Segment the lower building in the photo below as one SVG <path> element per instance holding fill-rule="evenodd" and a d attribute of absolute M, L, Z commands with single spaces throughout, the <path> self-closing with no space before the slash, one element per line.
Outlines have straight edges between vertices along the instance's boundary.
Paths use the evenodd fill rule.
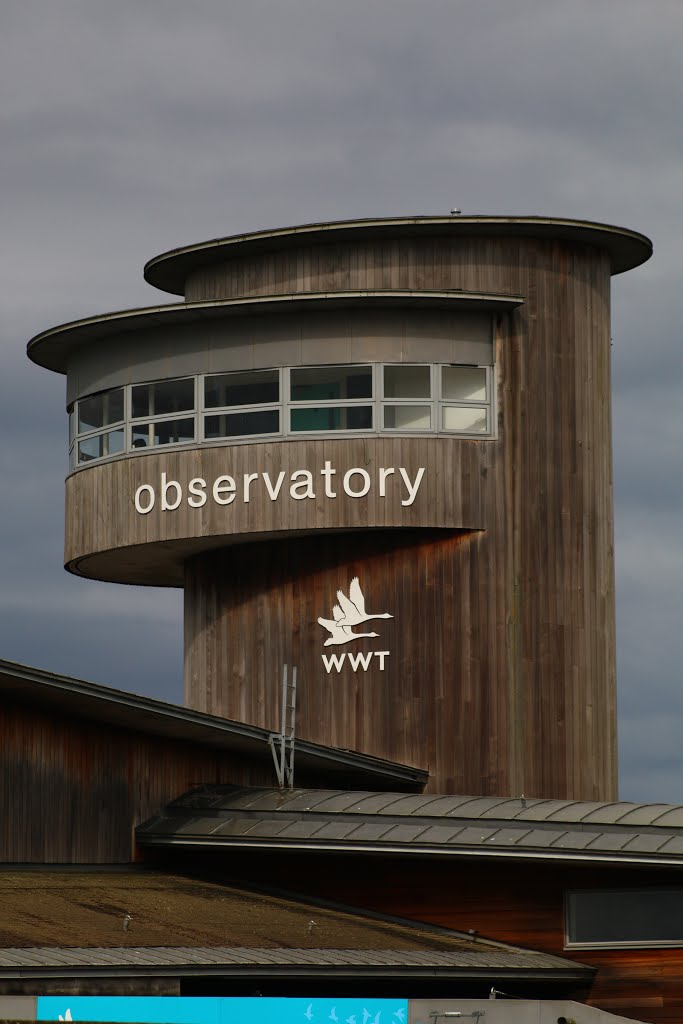
<path fill-rule="evenodd" d="M 427 1024 L 436 1013 L 487 1014 L 488 1020 L 590 1020 L 589 1008 L 626 1019 L 657 1022 L 680 1019 L 683 1006 L 683 807 L 424 795 L 425 775 L 407 766 L 310 743 L 296 744 L 297 788 L 277 787 L 272 737 L 261 729 L 5 661 L 1 665 L 2 809 L 0 840 L 0 993 L 4 997 L 166 996 L 306 1000 L 365 1000 L 366 1013 L 379 1000 L 406 1000 L 410 1019 Z M 585 1016 L 568 1011 L 546 1016 L 569 999 Z"/>

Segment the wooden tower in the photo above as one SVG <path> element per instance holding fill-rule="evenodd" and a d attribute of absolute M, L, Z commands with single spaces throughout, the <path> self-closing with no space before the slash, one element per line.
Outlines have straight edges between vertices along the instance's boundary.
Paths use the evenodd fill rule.
<path fill-rule="evenodd" d="M 185 701 L 196 709 L 278 730 L 282 664 L 299 667 L 298 735 L 429 769 L 432 792 L 608 800 L 616 798 L 616 760 L 613 513 L 610 423 L 610 276 L 644 263 L 652 251 L 649 240 L 631 231 L 594 223 L 532 217 L 423 217 L 320 224 L 220 239 L 165 253 L 146 264 L 145 276 L 151 284 L 184 298 L 176 304 L 96 317 L 48 330 L 28 343 L 31 359 L 66 376 L 71 422 L 71 472 L 67 479 L 66 567 L 81 576 L 125 583 L 185 587 Z"/>

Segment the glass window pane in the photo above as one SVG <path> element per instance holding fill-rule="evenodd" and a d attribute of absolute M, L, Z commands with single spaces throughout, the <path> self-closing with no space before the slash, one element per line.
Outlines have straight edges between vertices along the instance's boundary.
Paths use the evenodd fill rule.
<path fill-rule="evenodd" d="M 123 421 L 124 417 L 124 389 L 120 388 L 112 391 L 105 394 L 105 424 L 109 424 Z"/>
<path fill-rule="evenodd" d="M 119 388 L 111 391 L 100 393 L 78 401 L 78 428 L 80 434 L 91 430 L 98 429 L 111 423 L 120 422 L 123 418 L 123 389 Z"/>
<path fill-rule="evenodd" d="M 147 447 L 149 444 L 149 424 L 141 424 L 131 428 L 131 444 L 134 449 Z"/>
<path fill-rule="evenodd" d="M 185 442 L 194 440 L 195 429 L 194 418 L 156 422 L 152 424 L 153 434 L 152 445 L 161 445 Z"/>
<path fill-rule="evenodd" d="M 132 417 L 137 418 L 150 415 L 150 387 L 147 385 L 132 386 Z"/>
<path fill-rule="evenodd" d="M 399 365 L 389 365 L 384 367 L 384 398 L 398 398 L 415 399 L 431 397 L 430 380 L 430 366 Z"/>
<path fill-rule="evenodd" d="M 646 891 L 607 891 L 577 892 L 568 894 L 568 929 L 570 942 L 579 943 L 659 942 L 683 940 L 683 890 L 653 890 Z"/>
<path fill-rule="evenodd" d="M 347 407 L 303 408 L 290 410 L 290 428 L 292 432 L 311 431 L 356 430 L 372 431 L 372 406 L 351 406 Z"/>
<path fill-rule="evenodd" d="M 185 378 L 132 386 L 132 413 L 133 417 L 165 415 L 183 411 L 192 411 L 194 407 L 194 380 L 190 378 Z"/>
<path fill-rule="evenodd" d="M 388 429 L 402 429 L 407 430 L 431 428 L 431 406 L 411 406 L 389 405 L 384 407 L 384 427 Z"/>
<path fill-rule="evenodd" d="M 78 443 L 78 463 L 81 464 L 103 457 L 103 435 L 97 435 L 97 436 L 86 439 Z"/>
<path fill-rule="evenodd" d="M 205 436 L 207 440 L 211 439 L 247 435 L 270 434 L 279 432 L 279 410 L 262 410 L 258 411 L 205 416 L 204 420 Z"/>
<path fill-rule="evenodd" d="M 105 435 L 105 449 L 107 455 L 113 455 L 122 452 L 124 449 L 124 429 L 121 428 L 114 431 L 110 431 Z"/>
<path fill-rule="evenodd" d="M 329 401 L 339 399 L 360 399 L 372 397 L 372 370 L 370 366 L 330 366 L 326 367 L 314 367 L 292 368 L 290 372 L 290 392 L 292 401 Z"/>
<path fill-rule="evenodd" d="M 486 408 L 444 406 L 443 411 L 443 430 L 473 433 L 485 433 L 487 429 L 487 412 Z"/>
<path fill-rule="evenodd" d="M 205 407 L 210 408 L 275 403 L 279 402 L 279 370 L 266 370 L 212 375 L 205 378 Z"/>
<path fill-rule="evenodd" d="M 83 400 L 78 402 L 78 429 L 80 433 L 99 428 L 104 425 L 104 399 L 102 393 Z"/>
<path fill-rule="evenodd" d="M 473 401 L 482 402 L 486 401 L 486 372 L 484 368 L 458 366 L 443 366 L 442 371 L 442 399 L 454 401 Z"/>

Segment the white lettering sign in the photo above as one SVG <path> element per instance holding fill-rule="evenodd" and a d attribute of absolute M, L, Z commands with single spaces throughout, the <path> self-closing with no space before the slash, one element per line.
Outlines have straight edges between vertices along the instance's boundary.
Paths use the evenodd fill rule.
<path fill-rule="evenodd" d="M 295 501 L 315 500 L 319 496 L 334 500 L 343 492 L 348 498 L 359 499 L 365 497 L 376 487 L 379 498 L 385 498 L 392 493 L 400 498 L 402 507 L 411 506 L 416 499 L 425 473 L 425 467 L 418 468 L 413 476 L 403 467 L 378 468 L 376 477 L 363 467 L 352 467 L 344 472 L 339 483 L 334 480 L 338 472 L 327 459 L 317 474 L 305 469 L 295 470 L 288 475 L 283 469 L 274 480 L 268 472 L 256 473 L 244 473 L 240 478 L 222 474 L 210 483 L 202 478 L 192 478 L 185 491 L 180 481 L 170 479 L 162 471 L 158 486 L 147 483 L 140 485 L 135 492 L 133 500 L 136 513 L 146 515 L 156 507 L 158 497 L 160 512 L 174 512 L 185 502 L 190 508 L 202 508 L 210 498 L 216 505 L 227 506 L 238 500 L 246 504 L 266 494 L 273 503 L 285 495 Z"/>
<path fill-rule="evenodd" d="M 366 672 L 373 657 L 379 659 L 379 668 L 382 672 L 385 668 L 385 660 L 389 655 L 390 651 L 378 651 L 376 652 L 369 652 L 365 655 L 359 654 L 354 656 L 349 652 L 336 653 L 329 655 L 324 654 L 321 656 L 327 673 L 331 672 L 334 667 L 340 673 L 346 658 L 355 672 L 361 663 L 363 668 Z"/>

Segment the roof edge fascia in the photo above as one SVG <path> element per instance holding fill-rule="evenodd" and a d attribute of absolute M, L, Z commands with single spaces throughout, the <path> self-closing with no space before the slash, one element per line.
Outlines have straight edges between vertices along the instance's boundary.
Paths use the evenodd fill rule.
<path fill-rule="evenodd" d="M 318 222 L 220 237 L 172 249 L 151 258 L 145 265 L 143 273 L 146 282 L 163 291 L 182 296 L 189 275 L 200 268 L 214 265 L 238 255 L 291 248 L 303 244 L 350 241 L 369 236 L 379 238 L 439 235 L 454 238 L 473 236 L 489 237 L 494 234 L 510 237 L 536 237 L 600 245 L 608 250 L 612 274 L 622 273 L 647 261 L 652 253 L 652 242 L 647 236 L 631 229 L 595 221 L 535 215 L 517 216 L 471 215 L 365 218 L 327 222 Z"/>
<path fill-rule="evenodd" d="M 59 373 L 67 373 L 69 356 L 76 348 L 114 336 L 149 328 L 191 324 L 204 320 L 273 313 L 295 313 L 312 309 L 330 312 L 340 307 L 445 308 L 472 311 L 509 311 L 523 304 L 525 298 L 521 295 L 449 289 L 440 290 L 390 289 L 360 289 L 317 292 L 299 292 L 173 303 L 108 312 L 69 322 L 49 328 L 32 337 L 27 344 L 27 356 L 36 364 Z"/>

